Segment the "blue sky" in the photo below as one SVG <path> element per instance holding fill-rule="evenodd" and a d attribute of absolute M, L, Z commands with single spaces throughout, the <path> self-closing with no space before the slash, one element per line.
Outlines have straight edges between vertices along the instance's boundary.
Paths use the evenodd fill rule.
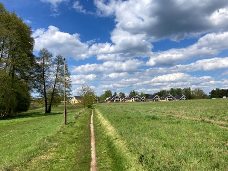
<path fill-rule="evenodd" d="M 210 0 L 203 0 L 199 1 L 193 0 L 172 0 L 170 1 L 162 0 L 56 0 L 0 0 L 8 10 L 14 12 L 22 18 L 24 22 L 31 26 L 35 42 L 34 53 L 36 53 L 42 48 L 46 48 L 51 51 L 54 55 L 60 54 L 67 57 L 70 69 L 73 88 L 73 95 L 77 94 L 80 87 L 85 84 L 90 86 L 99 94 L 108 89 L 118 92 L 122 91 L 126 93 L 134 89 L 140 92 L 153 93 L 162 89 L 168 89 L 172 87 L 182 87 L 201 88 L 207 92 L 215 88 L 228 88 L 228 0 L 222 0 L 218 1 Z"/>

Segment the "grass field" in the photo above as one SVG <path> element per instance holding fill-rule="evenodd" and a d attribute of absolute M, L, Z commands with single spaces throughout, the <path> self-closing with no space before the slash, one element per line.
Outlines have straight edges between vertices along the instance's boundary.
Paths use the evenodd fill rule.
<path fill-rule="evenodd" d="M 89 170 L 90 156 L 90 140 L 89 129 L 90 110 L 78 111 L 83 110 L 72 106 L 68 107 L 68 120 L 69 124 L 67 126 L 63 126 L 63 107 L 62 106 L 54 108 L 53 113 L 45 116 L 42 109 L 31 110 L 31 111 L 24 113 L 19 117 L 6 120 L 0 120 L 0 160 L 0 170 L 76 170 Z"/>
<path fill-rule="evenodd" d="M 97 154 L 99 170 L 135 170 L 132 168 L 139 168 L 137 170 L 224 170 L 228 170 L 228 133 L 227 129 L 228 115 L 228 100 L 195 100 L 189 101 L 146 103 L 129 103 L 101 104 L 96 106 L 97 111 L 96 116 Z"/>

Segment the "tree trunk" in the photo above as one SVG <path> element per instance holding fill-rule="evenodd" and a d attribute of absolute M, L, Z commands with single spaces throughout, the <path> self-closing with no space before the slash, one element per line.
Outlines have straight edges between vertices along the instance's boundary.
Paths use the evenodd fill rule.
<path fill-rule="evenodd" d="M 59 69 L 59 60 L 58 62 L 56 72 L 54 84 L 53 89 L 51 96 L 50 103 L 49 104 L 48 111 L 46 112 L 51 113 L 51 109 L 54 98 L 56 83 L 57 85 L 57 80 Z"/>
<path fill-rule="evenodd" d="M 46 87 L 45 72 L 45 59 L 44 56 L 42 60 L 43 60 L 42 66 L 43 64 L 42 68 L 42 72 L 43 86 L 44 101 L 45 105 L 45 113 L 48 113 L 47 106 L 48 108 L 47 100 Z"/>

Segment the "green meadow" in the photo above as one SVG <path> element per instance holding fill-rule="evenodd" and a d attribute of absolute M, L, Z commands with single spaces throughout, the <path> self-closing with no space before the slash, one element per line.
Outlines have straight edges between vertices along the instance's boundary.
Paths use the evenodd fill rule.
<path fill-rule="evenodd" d="M 227 130 L 228 126 L 228 100 L 219 99 L 214 100 L 192 100 L 186 101 L 164 102 L 126 103 L 95 104 L 95 110 L 94 121 L 96 144 L 96 157 L 98 170 L 109 171 L 117 171 L 164 170 L 228 170 L 228 134 Z M 0 120 L 0 170 L 29 170 L 70 170 L 84 171 L 90 169 L 91 152 L 90 151 L 90 132 L 89 127 L 91 110 L 82 108 L 77 106 L 68 106 L 68 126 L 63 126 L 63 106 L 54 107 L 53 113 L 48 115 L 43 115 L 43 109 L 39 108 L 21 114 L 17 117 L 11 118 L 4 120 Z"/>
<path fill-rule="evenodd" d="M 101 104 L 96 106 L 96 122 L 98 145 L 97 147 L 98 165 L 99 170 L 185 170 L 228 170 L 228 134 L 227 130 L 228 112 L 228 100 L 220 99 L 222 100 L 196 100 L 186 101 L 164 102 L 132 103 L 119 103 Z M 104 164 L 109 162 L 109 165 Z"/>
<path fill-rule="evenodd" d="M 77 107 L 71 106 L 68 107 L 68 126 L 63 126 L 63 106 L 55 107 L 52 114 L 48 115 L 43 114 L 43 109 L 31 110 L 22 114 L 15 118 L 11 118 L 7 120 L 0 120 L 0 153 L 0 170 L 72 170 L 89 170 L 90 156 L 90 136 L 88 127 L 90 119 L 90 111 L 81 109 Z"/>

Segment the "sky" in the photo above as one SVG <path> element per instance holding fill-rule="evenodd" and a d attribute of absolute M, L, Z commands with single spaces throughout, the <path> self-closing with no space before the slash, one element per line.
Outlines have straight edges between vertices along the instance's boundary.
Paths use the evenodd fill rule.
<path fill-rule="evenodd" d="M 207 93 L 215 88 L 228 88 L 228 0 L 164 0 L 0 0 L 5 5 L 6 9 L 17 14 L 27 24 L 31 27 L 33 33 L 32 35 L 35 41 L 34 48 L 34 54 L 38 53 L 40 49 L 46 48 L 55 55 L 60 54 L 67 58 L 68 63 L 71 75 L 73 95 L 77 95 L 81 86 L 86 84 L 93 88 L 98 95 L 102 94 L 106 90 L 111 90 L 114 92 L 123 92 L 128 93 L 132 90 L 152 94 L 158 91 L 172 88 L 183 88 L 187 87 L 203 89 Z"/>

